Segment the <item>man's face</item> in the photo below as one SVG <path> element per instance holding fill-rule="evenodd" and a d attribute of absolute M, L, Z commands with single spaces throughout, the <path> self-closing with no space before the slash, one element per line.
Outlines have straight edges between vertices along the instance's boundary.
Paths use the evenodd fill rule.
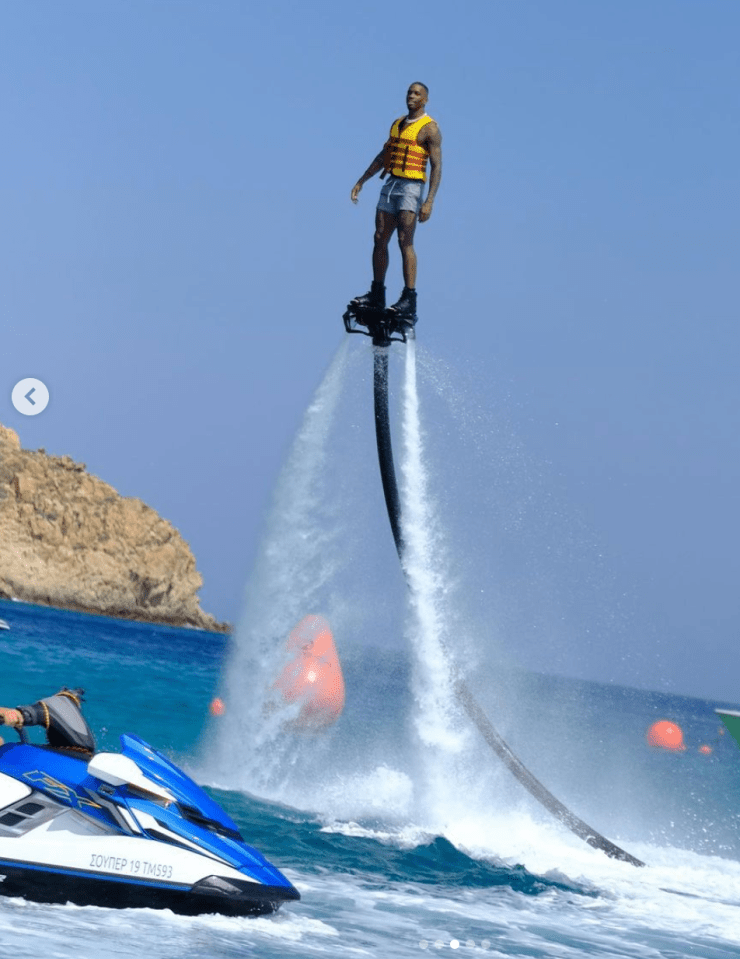
<path fill-rule="evenodd" d="M 422 106 L 426 103 L 426 94 L 424 88 L 419 84 L 412 84 L 407 91 L 406 103 L 410 113 Z"/>

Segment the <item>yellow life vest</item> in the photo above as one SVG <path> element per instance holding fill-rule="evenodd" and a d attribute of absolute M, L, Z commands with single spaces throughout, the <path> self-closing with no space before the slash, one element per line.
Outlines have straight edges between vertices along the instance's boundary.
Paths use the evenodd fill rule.
<path fill-rule="evenodd" d="M 421 129 L 434 120 L 426 115 L 408 124 L 402 131 L 401 124 L 405 117 L 395 120 L 391 127 L 389 138 L 385 145 L 384 152 L 384 160 L 385 172 L 400 177 L 416 180 L 426 181 L 426 166 L 429 153 L 425 148 L 417 143 L 417 138 Z"/>

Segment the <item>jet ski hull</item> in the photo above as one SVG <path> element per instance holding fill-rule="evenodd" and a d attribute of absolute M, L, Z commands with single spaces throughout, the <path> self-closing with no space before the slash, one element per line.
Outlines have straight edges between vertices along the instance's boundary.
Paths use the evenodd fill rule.
<path fill-rule="evenodd" d="M 124 735 L 122 754 L 99 753 L 89 761 L 55 750 L 21 743 L 0 746 L 0 895 L 19 896 L 35 901 L 126 908 L 167 908 L 181 914 L 218 913 L 237 916 L 264 915 L 275 911 L 283 902 L 301 899 L 299 893 L 277 868 L 243 840 L 236 825 L 218 805 L 178 768 L 138 738 Z"/>
<path fill-rule="evenodd" d="M 232 916 L 259 916 L 274 913 L 286 901 L 301 899 L 295 889 L 292 894 L 283 887 L 247 884 L 241 889 L 234 887 L 229 891 L 220 891 L 215 885 L 207 889 L 205 882 L 191 886 L 171 884 L 153 884 L 108 876 L 71 871 L 51 871 L 48 866 L 0 861 L 0 895 L 44 903 L 119 908 L 149 908 L 168 909 L 180 915 L 196 915 L 214 913 Z"/>

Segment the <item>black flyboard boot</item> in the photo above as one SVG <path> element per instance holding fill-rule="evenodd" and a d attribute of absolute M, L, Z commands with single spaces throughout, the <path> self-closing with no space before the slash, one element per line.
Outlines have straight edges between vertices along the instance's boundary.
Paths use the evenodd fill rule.
<path fill-rule="evenodd" d="M 397 321 L 406 323 L 412 325 L 416 323 L 417 317 L 417 294 L 415 289 L 404 287 L 401 295 L 398 301 L 392 306 L 388 310 Z"/>
<path fill-rule="evenodd" d="M 358 308 L 362 310 L 372 310 L 383 311 L 385 308 L 385 287 L 382 282 L 372 280 L 371 289 L 367 294 L 357 297 L 350 301 L 350 306 Z"/>
<path fill-rule="evenodd" d="M 371 337 L 375 346 L 389 346 L 391 342 L 405 342 L 416 321 L 415 315 L 408 313 L 397 313 L 394 307 L 385 308 L 385 287 L 382 282 L 373 281 L 370 291 L 363 296 L 359 296 L 351 300 L 343 316 L 345 330 L 349 333 L 363 333 Z M 415 310 L 415 291 L 409 290 L 411 308 Z M 400 300 L 396 307 L 402 305 Z"/>

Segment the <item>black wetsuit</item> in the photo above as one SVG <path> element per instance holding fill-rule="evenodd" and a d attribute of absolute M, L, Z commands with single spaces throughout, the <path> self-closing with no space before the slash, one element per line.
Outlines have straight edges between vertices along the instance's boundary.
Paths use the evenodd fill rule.
<path fill-rule="evenodd" d="M 34 704 L 16 707 L 23 717 L 24 726 L 36 725 L 45 726 L 48 744 L 53 747 L 73 749 L 91 754 L 95 752 L 95 741 L 94 736 L 80 709 L 82 690 L 63 690 L 56 695 L 42 699 Z"/>

